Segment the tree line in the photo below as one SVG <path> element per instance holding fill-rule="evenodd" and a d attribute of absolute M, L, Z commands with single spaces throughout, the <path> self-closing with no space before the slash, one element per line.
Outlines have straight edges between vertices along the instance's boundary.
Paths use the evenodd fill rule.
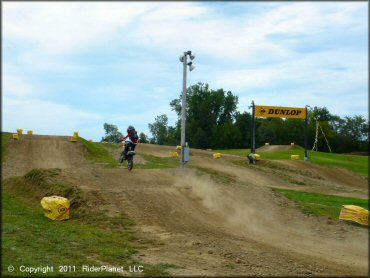
<path fill-rule="evenodd" d="M 238 97 L 223 89 L 211 90 L 208 84 L 199 83 L 187 88 L 186 127 L 186 140 L 192 148 L 210 149 L 251 148 L 251 113 L 246 111 L 242 112 L 237 111 Z M 333 152 L 341 153 L 348 152 L 367 152 L 369 139 L 369 121 L 360 115 L 340 117 L 330 113 L 326 107 L 314 107 L 308 112 L 309 126 L 309 149 L 313 147 L 316 131 L 316 120 L 318 121 Z M 305 125 L 303 119 L 263 118 L 256 118 L 256 147 L 262 146 L 267 142 L 271 144 L 289 144 L 293 142 L 298 145 L 304 146 L 305 141 Z M 178 114 L 178 119 L 174 126 L 169 126 L 167 114 L 157 116 L 154 121 L 147 126 L 154 137 L 148 139 L 144 133 L 140 135 L 153 144 L 168 145 L 179 145 L 181 138 L 181 93 L 180 96 L 170 102 L 171 109 Z M 329 151 L 328 147 L 321 129 L 318 135 L 318 151 Z"/>

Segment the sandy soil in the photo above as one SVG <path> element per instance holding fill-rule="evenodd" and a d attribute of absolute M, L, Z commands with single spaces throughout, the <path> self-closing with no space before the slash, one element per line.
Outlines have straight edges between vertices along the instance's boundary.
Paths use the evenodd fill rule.
<path fill-rule="evenodd" d="M 239 166 L 232 162 L 241 158 L 234 156 L 225 156 L 221 159 L 212 159 L 212 152 L 192 150 L 191 160 L 186 170 L 176 169 L 154 169 L 146 170 L 134 169 L 131 173 L 126 169 L 109 169 L 84 161 L 84 150 L 82 144 L 69 142 L 69 137 L 34 136 L 21 136 L 20 141 L 13 141 L 9 146 L 7 162 L 3 165 L 3 178 L 25 174 L 28 170 L 38 167 L 48 168 L 55 167 L 61 168 L 65 179 L 87 191 L 95 192 L 100 195 L 101 205 L 96 209 L 105 210 L 112 214 L 124 211 L 137 223 L 137 233 L 144 238 L 160 240 L 163 244 L 140 251 L 139 259 L 151 263 L 171 263 L 180 267 L 168 270 L 175 275 L 271 275 L 275 276 L 300 275 L 368 275 L 368 229 L 303 214 L 294 203 L 271 191 L 271 187 L 293 188 L 318 192 L 332 192 L 344 195 L 367 197 L 368 184 L 366 180 L 348 171 L 323 167 L 309 163 L 292 161 L 267 162 L 256 166 Z M 168 156 L 173 147 L 139 144 L 136 150 L 138 154 L 147 153 L 159 156 Z M 196 167 L 211 171 L 210 174 L 200 174 Z M 224 182 L 216 177 L 226 175 L 229 179 Z"/>

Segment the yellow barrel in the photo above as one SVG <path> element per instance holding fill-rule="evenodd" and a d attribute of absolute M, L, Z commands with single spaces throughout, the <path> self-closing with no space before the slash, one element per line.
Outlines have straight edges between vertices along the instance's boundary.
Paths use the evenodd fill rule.
<path fill-rule="evenodd" d="M 70 215 L 70 204 L 69 200 L 63 197 L 57 196 L 53 196 L 49 197 L 45 197 L 41 199 L 41 205 L 44 211 L 44 215 L 49 218 L 53 220 L 62 220 L 69 219 Z"/>
<path fill-rule="evenodd" d="M 19 138 L 19 137 L 18 133 L 14 133 L 16 134 L 12 134 L 12 136 L 14 140 L 18 140 Z"/>
<path fill-rule="evenodd" d="M 261 160 L 261 156 L 259 154 L 255 154 L 255 160 L 257 161 Z"/>
<path fill-rule="evenodd" d="M 300 155 L 291 155 L 291 160 L 300 160 Z"/>
<path fill-rule="evenodd" d="M 214 158 L 216 159 L 221 158 L 222 154 L 221 156 L 221 153 L 214 153 L 213 155 L 213 159 Z"/>
<path fill-rule="evenodd" d="M 32 130 L 28 130 L 27 133 L 28 135 L 32 135 L 33 133 L 33 131 Z"/>
<path fill-rule="evenodd" d="M 269 146 L 270 144 L 269 143 L 265 143 L 265 146 Z"/>
<path fill-rule="evenodd" d="M 343 220 L 352 221 L 353 221 L 362 225 L 364 225 L 368 226 L 369 224 L 369 211 L 361 207 L 353 205 L 343 205 L 340 212 L 339 219 Z"/>
<path fill-rule="evenodd" d="M 176 149 L 179 150 L 181 150 L 183 148 L 179 145 L 177 145 Z"/>
<path fill-rule="evenodd" d="M 294 146 L 295 145 L 293 141 L 291 144 L 291 146 Z"/>
<path fill-rule="evenodd" d="M 77 137 L 79 137 L 79 132 L 77 131 L 75 131 L 73 135 Z"/>
<path fill-rule="evenodd" d="M 20 136 L 23 132 L 23 129 L 17 129 L 17 132 Z"/>
<path fill-rule="evenodd" d="M 179 156 L 178 152 L 174 151 L 175 152 L 170 152 L 170 156 L 174 158 L 180 157 Z"/>
<path fill-rule="evenodd" d="M 77 142 L 77 136 L 75 135 L 74 134 L 71 138 L 72 143 L 73 142 Z"/>

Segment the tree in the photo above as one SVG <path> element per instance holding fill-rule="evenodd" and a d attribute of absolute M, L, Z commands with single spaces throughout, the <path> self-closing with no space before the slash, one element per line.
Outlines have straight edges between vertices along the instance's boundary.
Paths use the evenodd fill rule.
<path fill-rule="evenodd" d="M 142 131 L 139 135 L 139 142 L 142 143 L 149 143 L 149 141 L 147 135 L 145 135 Z"/>
<path fill-rule="evenodd" d="M 180 136 L 181 136 L 179 132 L 180 130 L 175 127 L 173 127 L 169 126 L 167 130 L 167 136 L 165 142 L 166 145 L 170 145 L 174 146 L 179 144 L 178 143 L 180 140 Z"/>
<path fill-rule="evenodd" d="M 235 116 L 235 126 L 238 130 L 240 133 L 239 141 L 237 142 L 235 147 L 238 148 L 246 148 L 250 147 L 251 139 L 251 118 L 252 118 L 251 114 L 247 112 L 242 112 L 244 113 L 237 112 Z"/>
<path fill-rule="evenodd" d="M 332 151 L 336 151 L 336 149 L 332 147 L 335 146 L 335 143 L 333 144 L 336 134 L 334 127 L 336 125 L 332 124 L 336 121 L 336 116 L 332 115 L 326 107 L 319 107 L 315 106 L 308 114 L 309 122 L 309 139 L 312 144 L 310 144 L 309 148 L 313 146 L 316 135 L 316 120 L 319 124 L 318 135 L 318 141 L 317 143 L 318 151 L 329 151 L 326 141 L 320 129 L 321 128 L 324 133 L 326 138 L 328 141 Z"/>
<path fill-rule="evenodd" d="M 115 143 L 119 143 L 119 140 L 123 137 L 122 133 L 119 132 L 117 126 L 111 124 L 105 123 L 104 122 L 105 137 L 102 137 L 102 138 L 101 142 L 106 141 L 104 142 Z"/>
<path fill-rule="evenodd" d="M 225 148 L 225 139 L 220 139 L 231 130 L 229 125 L 233 125 L 234 118 L 238 101 L 238 98 L 229 91 L 226 93 L 223 89 L 213 90 L 210 89 L 208 84 L 198 83 L 198 84 L 188 87 L 186 96 L 187 100 L 186 117 L 186 140 L 190 146 L 197 148 L 207 148 L 211 147 L 216 148 L 218 147 Z M 178 115 L 181 119 L 181 94 L 178 99 L 172 100 L 170 104 L 172 108 Z M 225 129 L 223 133 L 221 129 Z M 233 136 L 231 133 L 229 136 Z"/>
<path fill-rule="evenodd" d="M 359 115 L 356 115 L 352 117 L 346 116 L 343 121 L 338 133 L 341 139 L 342 151 L 356 151 L 354 150 L 363 151 L 367 151 L 368 147 L 369 137 L 368 139 L 369 131 L 369 124 L 364 117 Z"/>
<path fill-rule="evenodd" d="M 276 132 L 277 131 L 271 121 L 271 119 L 260 119 L 261 124 L 260 125 L 256 131 L 256 147 L 263 145 L 266 143 L 275 144 L 278 142 Z"/>
<path fill-rule="evenodd" d="M 330 114 L 329 110 L 325 107 L 319 107 L 315 106 L 309 114 L 309 117 L 311 121 L 315 121 L 317 119 L 320 121 L 330 121 L 333 117 L 334 116 Z"/>
<path fill-rule="evenodd" d="M 241 113 L 237 111 L 238 97 L 223 89 L 211 90 L 208 84 L 198 83 L 188 88 L 186 93 L 187 105 L 185 113 L 186 121 L 186 140 L 192 148 L 210 148 L 214 149 L 235 148 L 249 148 L 251 143 L 251 114 L 247 112 Z M 346 117 L 344 118 L 331 114 L 327 108 L 316 106 L 308 112 L 309 126 L 309 148 L 312 148 L 314 142 L 316 129 L 316 120 L 318 120 L 333 152 L 368 151 L 369 122 L 361 116 Z M 283 118 L 257 118 L 255 122 L 256 138 L 256 146 L 264 145 L 265 141 L 271 144 L 289 144 L 293 142 L 304 147 L 305 141 L 305 124 L 303 119 Z M 154 124 L 150 124 L 149 127 L 153 135 L 150 142 L 173 145 L 179 144 L 181 135 L 181 124 L 182 100 L 181 96 L 171 101 L 169 106 L 178 114 L 178 119 L 174 127 L 168 126 L 168 120 L 166 115 L 157 116 Z M 318 140 L 318 151 L 329 151 L 325 139 L 319 129 Z"/>
<path fill-rule="evenodd" d="M 155 119 L 155 121 L 153 124 L 149 124 L 148 126 L 153 136 L 153 142 L 155 142 L 157 144 L 161 145 L 165 144 L 168 134 L 168 118 L 166 114 L 162 114 L 164 115 L 157 116 Z"/>

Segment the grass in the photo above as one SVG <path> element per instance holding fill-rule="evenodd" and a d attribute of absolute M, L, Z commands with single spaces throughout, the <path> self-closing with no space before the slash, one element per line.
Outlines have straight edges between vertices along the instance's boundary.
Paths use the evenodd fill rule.
<path fill-rule="evenodd" d="M 119 164 L 117 160 L 112 157 L 106 147 L 111 148 L 120 148 L 114 144 L 106 143 L 101 143 L 91 142 L 83 138 L 79 137 L 79 141 L 83 143 L 87 150 L 87 159 L 90 160 L 101 163 L 103 163 L 110 167 L 118 167 Z"/>
<path fill-rule="evenodd" d="M 86 159 L 92 160 L 96 162 L 104 163 L 110 167 L 117 167 L 121 164 L 110 154 L 109 150 L 115 150 L 121 148 L 120 144 L 90 142 L 82 138 L 78 139 L 84 144 L 87 149 L 88 154 Z M 150 169 L 173 168 L 178 167 L 179 163 L 178 159 L 171 158 L 167 157 L 159 157 L 147 154 L 141 153 L 140 152 L 140 156 L 146 160 L 146 164 L 135 164 L 134 167 L 136 169 Z"/>
<path fill-rule="evenodd" d="M 290 156 L 294 154 L 300 154 L 303 159 L 304 155 L 304 150 L 302 147 L 294 145 L 290 150 L 283 151 L 267 152 L 260 152 L 256 151 L 256 153 L 260 154 L 262 159 L 290 159 Z M 229 154 L 242 156 L 246 156 L 250 153 L 250 149 L 231 149 L 229 150 L 215 150 L 215 152 L 219 152 Z"/>
<path fill-rule="evenodd" d="M 339 216 L 342 205 L 354 205 L 362 207 L 369 210 L 369 200 L 365 199 L 361 199 L 355 198 L 345 197 L 315 193 L 304 192 L 292 190 L 274 188 L 273 190 L 282 194 L 286 196 L 287 198 L 297 202 L 305 213 L 320 216 L 325 216 L 337 221 Z"/>
<path fill-rule="evenodd" d="M 108 276 L 117 275 L 117 273 L 100 272 L 96 273 L 82 272 L 82 265 L 99 265 L 123 266 L 126 271 L 130 265 L 144 265 L 144 275 L 168 275 L 166 269 L 174 266 L 165 264 L 144 264 L 136 260 L 133 255 L 137 253 L 139 249 L 145 249 L 146 245 L 137 240 L 133 228 L 135 223 L 124 214 L 120 214 L 114 217 L 108 216 L 96 208 L 100 204 L 96 203 L 82 214 L 77 212 L 87 201 L 81 191 L 73 191 L 67 183 L 61 184 L 59 180 L 60 169 L 50 169 L 46 170 L 34 169 L 24 176 L 5 180 L 2 195 L 2 255 L 3 260 L 2 275 L 30 276 L 26 273 L 22 273 L 18 270 L 21 265 L 32 266 L 54 266 L 54 272 L 46 274 L 46 276 L 64 275 L 69 276 Z M 80 207 L 71 210 L 71 219 L 66 221 L 52 221 L 44 216 L 40 203 L 40 194 L 42 195 L 47 191 L 51 195 L 58 193 L 63 196 L 79 195 Z M 59 273 L 58 265 L 67 265 L 76 266 L 76 272 Z M 16 270 L 12 274 L 6 270 L 9 265 L 13 265 Z"/>
<path fill-rule="evenodd" d="M 322 165 L 329 166 L 339 167 L 347 169 L 352 171 L 363 176 L 368 177 L 369 175 L 369 157 L 367 156 L 352 155 L 331 153 L 311 151 L 309 151 L 310 162 Z M 261 159 L 276 160 L 289 160 L 291 155 L 295 154 L 299 154 L 303 160 L 304 156 L 304 148 L 295 145 L 292 149 L 284 151 L 268 152 L 260 152 Z M 218 152 L 242 156 L 246 156 L 250 153 L 250 149 L 232 149 L 228 150 L 218 150 L 214 152 Z"/>
<path fill-rule="evenodd" d="M 345 168 L 352 171 L 364 176 L 369 177 L 369 156 L 349 155 L 338 154 L 332 153 L 328 153 L 311 151 L 309 154 L 311 162 L 322 165 L 328 165 Z"/>
<path fill-rule="evenodd" d="M 135 253 L 135 249 L 118 233 L 101 228 L 72 219 L 68 221 L 51 221 L 43 216 L 42 211 L 39 206 L 27 204 L 20 198 L 10 194 L 3 192 L 2 200 L 3 210 L 2 252 L 3 256 L 3 266 L 13 265 L 17 271 L 21 265 L 37 266 L 42 265 L 49 265 L 55 268 L 59 265 L 73 265 L 77 266 L 77 272 L 67 274 L 72 275 L 80 276 L 84 274 L 80 269 L 82 265 L 97 265 L 96 261 L 88 258 L 94 254 L 99 254 L 97 258 L 102 261 L 107 261 L 111 264 L 115 263 L 119 265 L 130 264 L 130 256 Z M 56 268 L 54 273 L 49 273 L 49 276 L 55 276 L 59 274 Z M 16 277 L 23 274 L 18 271 L 12 272 Z M 3 274 L 8 274 L 5 268 L 1 270 Z"/>
<path fill-rule="evenodd" d="M 6 159 L 7 147 L 11 138 L 12 138 L 12 134 L 7 132 L 2 132 L 1 135 L 1 162 L 4 162 Z"/>
<path fill-rule="evenodd" d="M 116 149 L 120 149 L 122 145 L 118 143 L 110 143 L 106 142 L 106 143 L 105 143 L 100 142 L 96 144 L 100 144 L 100 145 L 109 149 L 115 150 Z"/>
<path fill-rule="evenodd" d="M 144 164 L 136 164 L 135 163 L 134 168 L 139 169 L 153 169 L 170 168 L 174 168 L 179 167 L 179 159 L 168 157 L 159 157 L 147 154 L 140 153 L 140 156 L 144 158 L 147 162 Z"/>

